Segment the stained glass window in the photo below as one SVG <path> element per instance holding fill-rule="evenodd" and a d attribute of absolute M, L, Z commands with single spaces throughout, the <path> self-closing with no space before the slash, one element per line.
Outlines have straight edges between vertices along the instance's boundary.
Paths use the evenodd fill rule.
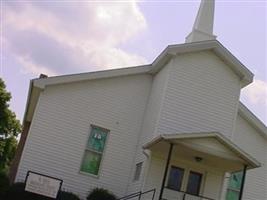
<path fill-rule="evenodd" d="M 97 127 L 94 127 L 92 130 L 89 138 L 87 147 L 90 149 L 94 150 L 98 152 L 103 152 L 104 147 L 106 139 L 107 134 L 105 130 L 102 129 Z"/>
<path fill-rule="evenodd" d="M 91 126 L 91 131 L 87 144 L 82 163 L 80 171 L 88 173 L 95 175 L 98 175 L 99 171 L 100 164 L 102 159 L 102 156 L 104 149 L 107 137 L 108 130 L 95 126 Z"/>
<path fill-rule="evenodd" d="M 241 186 L 243 174 L 242 172 L 237 172 L 232 174 L 231 175 L 231 176 L 228 183 L 227 193 L 226 196 L 226 200 L 238 200 Z"/>

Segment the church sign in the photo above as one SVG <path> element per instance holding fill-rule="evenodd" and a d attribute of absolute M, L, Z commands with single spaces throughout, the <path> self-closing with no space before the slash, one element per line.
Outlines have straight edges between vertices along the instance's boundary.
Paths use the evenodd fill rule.
<path fill-rule="evenodd" d="M 62 184 L 63 181 L 59 179 L 44 175 L 35 172 L 29 171 L 28 171 L 25 183 L 25 191 L 37 194 L 48 197 L 56 199 L 59 191 L 60 191 Z"/>

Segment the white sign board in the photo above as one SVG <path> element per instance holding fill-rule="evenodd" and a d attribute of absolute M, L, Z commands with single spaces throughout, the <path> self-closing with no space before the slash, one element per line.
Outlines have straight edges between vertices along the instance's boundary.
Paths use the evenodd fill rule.
<path fill-rule="evenodd" d="M 57 198 L 57 195 L 60 189 L 62 182 L 62 180 L 47 176 L 33 172 L 31 172 L 29 171 L 27 175 L 25 187 L 25 191 L 31 192 L 37 194 L 53 198 Z"/>

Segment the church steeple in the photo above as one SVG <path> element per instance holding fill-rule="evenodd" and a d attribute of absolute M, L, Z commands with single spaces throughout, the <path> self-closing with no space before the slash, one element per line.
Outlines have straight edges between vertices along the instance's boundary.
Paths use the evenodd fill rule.
<path fill-rule="evenodd" d="M 208 40 L 212 40 L 216 39 L 216 37 L 213 33 L 214 14 L 215 4 L 215 0 L 201 0 L 201 3 L 198 12 L 192 31 L 186 38 L 186 43 L 201 41 Z"/>

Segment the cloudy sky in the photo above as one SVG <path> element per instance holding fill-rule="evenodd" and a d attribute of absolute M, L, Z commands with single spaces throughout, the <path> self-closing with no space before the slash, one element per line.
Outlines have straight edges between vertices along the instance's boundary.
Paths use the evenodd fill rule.
<path fill-rule="evenodd" d="M 1 1 L 1 58 L 0 75 L 5 81 L 8 89 L 12 94 L 11 108 L 15 111 L 19 119 L 23 120 L 23 117 L 30 78 L 36 78 L 41 72 L 50 76 L 92 71 L 151 63 L 156 56 L 169 44 L 176 44 L 183 43 L 185 37 L 191 30 L 199 5 L 199 1 L 186 0 L 166 1 L 96 1 L 36 1 L 11 1 Z M 255 74 L 254 83 L 242 90 L 241 101 L 249 108 L 267 125 L 267 55 L 267 1 L 256 1 L 220 0 L 216 1 L 214 32 L 220 42 L 224 45 L 244 64 Z"/>

